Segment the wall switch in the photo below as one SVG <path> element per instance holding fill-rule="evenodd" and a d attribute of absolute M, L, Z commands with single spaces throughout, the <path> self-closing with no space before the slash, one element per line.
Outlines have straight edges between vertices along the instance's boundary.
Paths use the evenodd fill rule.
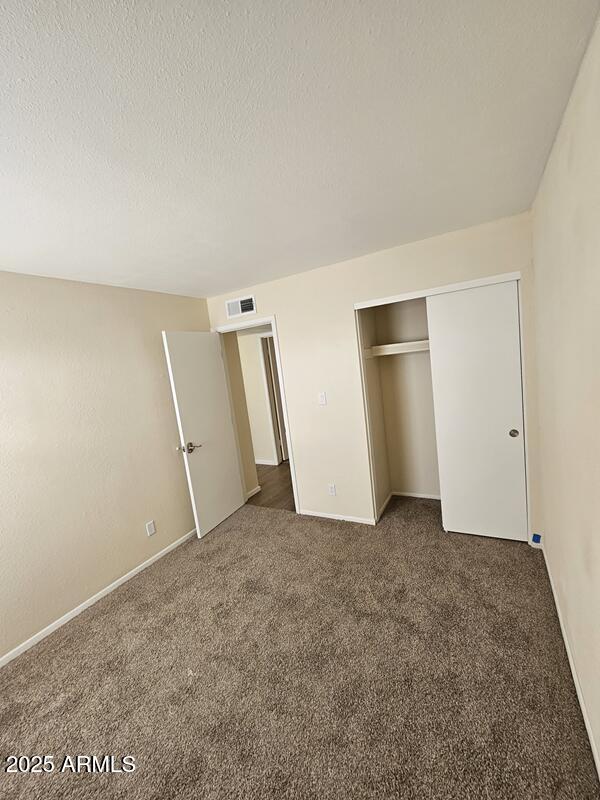
<path fill-rule="evenodd" d="M 152 520 L 146 523 L 146 531 L 148 536 L 153 536 L 156 532 L 156 526 L 154 520 Z"/>
<path fill-rule="evenodd" d="M 321 406 L 326 406 L 327 404 L 327 396 L 325 391 L 321 391 L 318 395 L 318 404 Z"/>
<path fill-rule="evenodd" d="M 334 496 L 336 495 L 336 487 L 335 483 L 329 483 L 328 486 L 328 491 L 329 495 Z"/>

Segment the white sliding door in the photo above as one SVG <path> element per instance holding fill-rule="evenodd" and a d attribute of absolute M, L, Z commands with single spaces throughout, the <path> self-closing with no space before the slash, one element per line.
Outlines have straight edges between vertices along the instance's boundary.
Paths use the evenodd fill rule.
<path fill-rule="evenodd" d="M 427 297 L 427 308 L 443 521 L 444 530 L 527 541 L 527 519 L 519 316 L 517 282 L 513 281 Z"/>
<path fill-rule="evenodd" d="M 180 447 L 185 466 L 198 536 L 203 536 L 245 503 L 236 443 L 219 334 L 203 332 L 162 332 L 180 437 Z"/>

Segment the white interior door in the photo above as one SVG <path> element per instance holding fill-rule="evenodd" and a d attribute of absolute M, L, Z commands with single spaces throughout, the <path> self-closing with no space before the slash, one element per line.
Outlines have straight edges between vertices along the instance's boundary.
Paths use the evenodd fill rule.
<path fill-rule="evenodd" d="M 203 536 L 245 503 L 224 365 L 219 334 L 200 332 L 162 332 L 179 431 L 180 439 L 198 536 Z"/>
<path fill-rule="evenodd" d="M 527 541 L 527 516 L 519 316 L 517 282 L 513 281 L 427 297 L 427 305 L 443 524 L 444 530 Z"/>

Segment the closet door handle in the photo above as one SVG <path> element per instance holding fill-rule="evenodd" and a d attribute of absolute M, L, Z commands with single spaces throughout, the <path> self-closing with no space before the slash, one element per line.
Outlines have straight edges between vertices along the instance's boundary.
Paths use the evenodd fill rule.
<path fill-rule="evenodd" d="M 514 438 L 519 436 L 519 431 L 516 429 L 511 429 L 509 432 L 509 436 Z"/>

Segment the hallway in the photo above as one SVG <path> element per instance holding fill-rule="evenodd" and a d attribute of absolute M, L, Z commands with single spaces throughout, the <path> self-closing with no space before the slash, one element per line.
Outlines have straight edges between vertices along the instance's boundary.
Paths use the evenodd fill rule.
<path fill-rule="evenodd" d="M 257 465 L 258 480 L 262 490 L 248 500 L 247 504 L 258 506 L 292 511 L 296 511 L 294 500 L 289 461 L 285 461 L 278 465 Z"/>

